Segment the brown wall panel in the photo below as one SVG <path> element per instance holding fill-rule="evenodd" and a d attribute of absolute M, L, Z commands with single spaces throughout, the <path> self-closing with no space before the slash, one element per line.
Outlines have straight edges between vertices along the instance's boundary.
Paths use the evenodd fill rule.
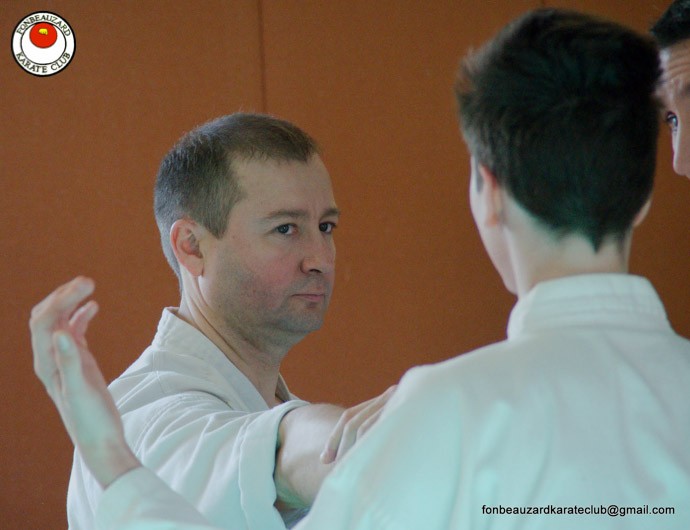
<path fill-rule="evenodd" d="M 6 229 L 2 237 L 3 258 L 0 293 L 3 303 L 0 335 L 5 356 L 0 376 L 3 392 L 0 437 L 0 508 L 2 529 L 65 527 L 65 493 L 71 461 L 70 444 L 40 384 L 33 378 L 27 322 L 30 308 L 57 285 L 80 273 L 94 277 L 101 309 L 90 333 L 90 342 L 109 380 L 121 372 L 150 342 L 163 306 L 178 304 L 177 285 L 162 256 L 152 210 L 152 187 L 160 159 L 182 132 L 207 119 L 238 109 L 261 110 L 261 88 L 259 10 L 256 1 L 154 2 L 85 1 L 2 2 L 0 72 L 2 123 L 0 149 L 1 178 L 0 212 Z M 66 18 L 77 36 L 74 62 L 56 76 L 41 79 L 25 73 L 14 62 L 8 48 L 14 25 L 24 16 L 39 10 L 53 11 Z"/>
<path fill-rule="evenodd" d="M 661 9 L 647 0 L 575 1 L 503 0 L 499 2 L 382 0 L 263 0 L 183 2 L 49 1 L 38 4 L 19 0 L 3 2 L 0 31 L 8 43 L 15 23 L 34 10 L 52 10 L 67 18 L 77 35 L 76 59 L 62 74 L 42 80 L 24 73 L 6 52 L 0 53 L 0 183 L 0 210 L 6 225 L 0 292 L 3 302 L 0 336 L 6 357 L 0 376 L 5 395 L 0 416 L 0 510 L 3 528 L 58 528 L 64 526 L 64 499 L 71 458 L 68 439 L 31 368 L 27 319 L 31 307 L 54 287 L 80 272 L 95 277 L 101 309 L 89 337 L 108 379 L 116 376 L 150 343 L 162 306 L 177 304 L 176 283 L 160 252 L 151 205 L 153 179 L 160 158 L 182 132 L 211 117 L 238 110 L 264 110 L 297 122 L 321 142 L 343 216 L 336 235 L 338 258 L 336 289 L 325 327 L 294 348 L 283 370 L 292 390 L 308 399 L 353 403 L 381 391 L 414 364 L 433 362 L 502 338 L 513 297 L 506 292 L 484 252 L 473 225 L 466 200 L 468 157 L 455 122 L 452 83 L 460 56 L 524 10 L 544 4 L 583 9 L 617 19 L 644 31 Z M 690 336 L 690 314 L 685 307 L 690 289 L 690 253 L 686 244 L 689 182 L 671 174 L 668 136 L 662 137 L 655 204 L 635 240 L 633 270 L 651 277 L 665 301 L 677 331 Z"/>
<path fill-rule="evenodd" d="M 286 360 L 284 372 L 294 391 L 310 399 L 352 403 L 384 389 L 412 365 L 436 361 L 504 337 L 506 318 L 515 299 L 507 293 L 484 252 L 472 222 L 467 200 L 468 156 L 457 129 L 451 86 L 459 58 L 469 47 L 479 45 L 518 13 L 545 4 L 537 1 L 480 3 L 451 1 L 308 2 L 295 0 L 264 3 L 267 110 L 297 121 L 320 140 L 335 184 L 336 198 L 344 213 L 337 235 L 338 257 L 336 289 L 325 327 L 296 347 Z M 636 238 L 633 271 L 650 276 L 667 302 L 672 322 L 681 333 L 690 334 L 690 319 L 684 307 L 690 288 L 689 270 L 690 252 L 677 241 L 687 233 L 681 201 L 687 200 L 688 181 L 670 175 L 668 138 L 663 139 L 657 205 Z M 547 4 L 580 9 L 614 18 L 643 31 L 659 12 L 645 0 L 608 2 L 551 2 Z"/>
<path fill-rule="evenodd" d="M 305 340 L 287 359 L 284 371 L 294 390 L 312 399 L 349 403 L 366 398 L 392 384 L 412 365 L 436 361 L 502 337 L 512 298 L 501 287 L 473 227 L 466 200 L 468 157 L 457 129 L 452 85 L 459 58 L 469 46 L 480 44 L 502 24 L 535 4 L 530 1 L 500 2 L 489 7 L 475 2 L 439 1 L 392 1 L 368 2 L 266 2 L 264 7 L 267 110 L 297 120 L 321 142 L 343 216 L 336 236 L 338 259 L 335 293 L 324 329 Z"/>

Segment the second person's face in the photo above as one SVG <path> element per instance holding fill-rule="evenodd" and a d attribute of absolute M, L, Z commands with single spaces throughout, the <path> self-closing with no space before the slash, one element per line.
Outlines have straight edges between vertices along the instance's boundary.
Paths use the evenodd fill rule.
<path fill-rule="evenodd" d="M 660 57 L 663 70 L 663 78 L 660 90 L 660 95 L 664 106 L 663 115 L 664 120 L 671 129 L 674 155 L 673 166 L 676 173 L 690 178 L 690 40 L 687 40 L 661 51 Z"/>

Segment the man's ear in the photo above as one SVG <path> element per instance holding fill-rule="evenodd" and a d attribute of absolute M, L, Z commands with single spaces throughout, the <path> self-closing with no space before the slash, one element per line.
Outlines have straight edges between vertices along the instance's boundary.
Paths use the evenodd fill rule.
<path fill-rule="evenodd" d="M 480 193 L 480 199 L 483 204 L 483 209 L 485 213 L 483 220 L 487 226 L 494 226 L 501 223 L 503 219 L 504 203 L 503 190 L 494 174 L 487 168 L 481 164 L 478 164 L 479 177 L 483 180 L 482 190 Z"/>
<path fill-rule="evenodd" d="M 643 222 L 647 215 L 651 206 L 652 200 L 651 195 L 649 198 L 641 208 L 638 212 L 634 218 L 632 228 L 636 228 Z"/>
<path fill-rule="evenodd" d="M 204 267 L 204 258 L 200 248 L 200 240 L 204 235 L 206 230 L 195 222 L 187 218 L 184 218 L 176 220 L 171 227 L 170 234 L 170 242 L 174 253 L 181 267 L 187 270 L 192 276 L 197 277 L 203 273 Z"/>

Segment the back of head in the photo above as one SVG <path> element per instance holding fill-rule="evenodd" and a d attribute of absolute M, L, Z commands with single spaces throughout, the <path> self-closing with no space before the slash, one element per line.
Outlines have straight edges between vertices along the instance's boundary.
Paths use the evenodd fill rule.
<path fill-rule="evenodd" d="M 473 156 L 493 173 L 501 185 L 531 216 L 557 236 L 576 234 L 586 237 L 596 250 L 609 238 L 622 239 L 628 232 L 636 215 L 650 195 L 653 183 L 658 129 L 658 106 L 654 91 L 660 74 L 656 47 L 652 40 L 614 23 L 570 11 L 543 9 L 530 12 L 507 26 L 489 43 L 463 60 L 456 87 L 462 131 Z"/>
<path fill-rule="evenodd" d="M 165 256 L 181 282 L 179 266 L 170 243 L 170 230 L 175 221 L 182 218 L 189 218 L 202 225 L 218 238 L 224 234 L 232 207 L 243 195 L 232 163 L 238 161 L 268 160 L 308 162 L 311 157 L 318 153 L 318 147 L 312 138 L 293 124 L 267 115 L 242 113 L 236 113 L 212 120 L 185 134 L 162 160 L 157 177 L 154 193 L 154 210 Z"/>
<path fill-rule="evenodd" d="M 670 47 L 684 40 L 690 39 L 690 0 L 675 0 L 671 4 L 658 20 L 652 27 L 650 31 L 662 49 Z"/>

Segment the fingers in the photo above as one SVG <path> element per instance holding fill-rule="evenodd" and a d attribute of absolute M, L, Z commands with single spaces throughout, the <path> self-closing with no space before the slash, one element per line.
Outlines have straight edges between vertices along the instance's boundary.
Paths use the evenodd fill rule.
<path fill-rule="evenodd" d="M 379 396 L 361 404 L 346 410 L 341 416 L 326 444 L 325 448 L 320 457 L 322 463 L 329 464 L 343 457 L 346 452 L 374 425 L 379 418 L 383 408 L 390 398 L 395 390 L 396 386 L 392 386 Z"/>
<path fill-rule="evenodd" d="M 347 433 L 348 437 L 352 436 L 352 427 L 351 423 L 357 416 L 370 402 L 368 401 L 344 411 L 332 432 L 320 457 L 321 462 L 325 464 L 329 464 L 333 462 L 337 459 L 339 447 L 343 438 L 346 434 L 345 431 L 349 424 L 350 427 Z"/>
<path fill-rule="evenodd" d="M 93 299 L 77 310 L 71 318 L 70 321 L 70 327 L 74 336 L 81 338 L 85 335 L 90 322 L 97 313 L 99 309 L 98 305 Z"/>
<path fill-rule="evenodd" d="M 30 327 L 32 331 L 41 329 L 48 325 L 52 324 L 54 320 L 63 317 L 67 320 L 81 302 L 87 297 L 91 295 L 95 287 L 93 280 L 80 276 L 54 290 L 51 294 L 33 308 L 30 320 Z"/>
<path fill-rule="evenodd" d="M 34 357 L 34 370 L 46 387 L 50 385 L 56 370 L 56 365 L 53 357 L 54 349 L 52 334 L 55 330 L 62 328 L 68 329 L 70 319 L 78 306 L 83 300 L 92 294 L 95 286 L 93 281 L 84 277 L 79 277 L 59 287 L 33 308 L 30 320 L 31 340 Z M 93 307 L 89 306 L 80 316 L 75 315 L 77 325 L 84 328 L 95 313 Z"/>
<path fill-rule="evenodd" d="M 357 432 L 357 437 L 358 439 L 362 437 L 378 420 L 381 414 L 383 409 L 379 408 L 374 414 L 365 420 L 359 428 Z M 341 450 L 339 449 L 338 453 L 340 454 Z"/>

